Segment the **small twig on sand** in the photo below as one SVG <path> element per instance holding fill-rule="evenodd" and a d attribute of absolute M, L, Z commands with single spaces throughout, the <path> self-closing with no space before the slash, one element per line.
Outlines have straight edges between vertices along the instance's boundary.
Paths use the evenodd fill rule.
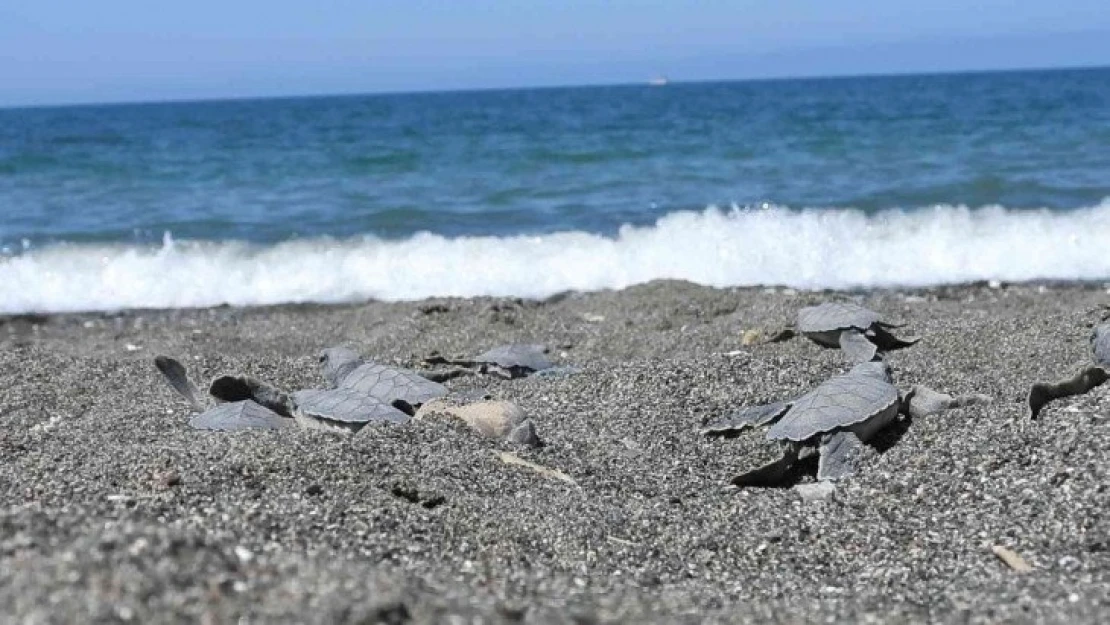
<path fill-rule="evenodd" d="M 1008 566 L 1013 570 L 1017 572 L 1028 572 L 1032 571 L 1032 567 L 1019 555 L 1015 552 L 1001 545 L 994 545 L 991 549 L 994 554 Z"/>
<path fill-rule="evenodd" d="M 605 538 L 611 542 L 621 545 L 629 547 L 636 547 L 640 545 L 638 543 L 610 535 Z"/>
<path fill-rule="evenodd" d="M 531 470 L 537 473 L 563 481 L 567 483 L 581 488 L 578 482 L 563 472 L 545 467 L 529 461 L 509 452 L 495 452 L 495 454 L 501 462 L 506 464 L 520 466 Z"/>

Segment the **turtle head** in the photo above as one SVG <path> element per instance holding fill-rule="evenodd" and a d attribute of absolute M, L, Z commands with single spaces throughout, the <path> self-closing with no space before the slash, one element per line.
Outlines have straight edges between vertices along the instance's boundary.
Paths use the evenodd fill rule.
<path fill-rule="evenodd" d="M 881 359 L 856 364 L 849 372 L 853 375 L 863 375 L 881 380 L 892 384 L 893 376 L 893 370 L 889 363 Z"/>
<path fill-rule="evenodd" d="M 358 353 L 351 349 L 344 347 L 332 347 L 321 350 L 318 359 L 322 374 L 331 384 L 336 385 L 351 371 L 360 365 L 362 360 Z"/>

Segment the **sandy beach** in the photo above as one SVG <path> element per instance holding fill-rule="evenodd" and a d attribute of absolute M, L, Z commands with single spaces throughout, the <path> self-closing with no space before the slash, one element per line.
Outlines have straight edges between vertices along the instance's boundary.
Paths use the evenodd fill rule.
<path fill-rule="evenodd" d="M 0 620 L 9 623 L 115 622 L 304 623 L 441 622 L 1105 622 L 1110 614 L 1110 386 L 1050 405 L 1035 422 L 1028 418 L 1024 398 L 1032 381 L 1058 379 L 1088 360 L 1087 335 L 1110 301 L 1106 283 L 983 285 L 846 294 L 767 289 L 715 289 L 661 280 L 616 292 L 572 293 L 542 301 L 478 299 L 0 317 Z M 187 427 L 190 409 L 159 377 L 152 363 L 158 353 L 178 357 L 201 382 L 220 372 L 246 372 L 288 389 L 322 386 L 316 356 L 323 347 L 344 343 L 384 363 L 417 368 L 431 354 L 467 355 L 513 340 L 545 343 L 556 364 L 574 366 L 575 374 L 510 380 L 471 376 L 446 382 L 454 390 L 479 387 L 520 404 L 547 445 L 536 451 L 485 438 L 447 419 L 368 427 L 352 437 L 293 428 L 275 432 L 204 433 Z M 736 489 L 728 478 L 775 456 L 779 450 L 756 431 L 731 439 L 705 439 L 698 430 L 705 421 L 741 406 L 797 395 L 846 368 L 840 353 L 803 340 L 744 344 L 791 321 L 797 308 L 833 298 L 851 298 L 884 314 L 923 341 L 889 356 L 900 388 L 920 383 L 948 393 L 987 393 L 994 403 L 897 424 L 828 501 L 806 502 L 792 489 Z M 569 475 L 574 484 L 498 460 L 503 451 Z M 1032 570 L 1016 571 L 991 550 L 999 545 L 1020 556 Z"/>

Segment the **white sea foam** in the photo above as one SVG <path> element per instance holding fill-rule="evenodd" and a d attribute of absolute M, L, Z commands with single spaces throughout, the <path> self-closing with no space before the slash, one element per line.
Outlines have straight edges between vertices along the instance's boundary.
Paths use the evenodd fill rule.
<path fill-rule="evenodd" d="M 944 206 L 908 211 L 887 211 L 870 217 L 854 210 L 720 209 L 669 214 L 650 227 L 623 227 L 615 238 L 579 232 L 532 236 L 447 238 L 425 233 L 398 242 L 364 238 L 338 241 L 327 239 L 289 241 L 269 247 L 234 242 L 174 242 L 168 235 L 162 246 L 57 245 L 0 258 L 0 313 L 267 304 L 297 302 L 336 302 L 365 299 L 400 300 L 439 296 L 508 296 L 541 297 L 562 291 L 619 288 L 659 278 L 683 279 L 712 286 L 775 284 L 805 289 L 933 285 L 977 280 L 1110 279 L 1110 202 L 1071 211 L 1015 211 L 999 207 L 978 209 Z"/>

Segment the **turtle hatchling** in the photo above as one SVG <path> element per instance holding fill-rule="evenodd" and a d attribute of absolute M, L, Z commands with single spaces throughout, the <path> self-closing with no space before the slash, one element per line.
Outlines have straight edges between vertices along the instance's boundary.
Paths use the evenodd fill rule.
<path fill-rule="evenodd" d="M 773 485 L 784 482 L 800 460 L 818 454 L 818 481 L 837 480 L 853 474 L 864 443 L 892 423 L 901 411 L 916 418 L 947 409 L 986 402 L 990 399 L 981 395 L 953 397 L 917 385 L 903 398 L 892 381 L 890 366 L 882 360 L 857 364 L 848 373 L 831 378 L 797 399 L 745 408 L 708 425 L 702 430 L 705 435 L 725 435 L 737 433 L 747 428 L 771 424 L 766 438 L 786 444 L 785 454 L 780 459 L 734 478 L 733 483 L 739 486 Z"/>
<path fill-rule="evenodd" d="M 291 414 L 282 415 L 251 399 L 245 399 L 216 404 L 215 398 L 211 396 L 203 397 L 195 385 L 189 380 L 184 367 L 177 360 L 164 356 L 158 356 L 155 360 L 156 366 L 174 389 L 187 400 L 197 414 L 190 419 L 189 423 L 194 429 L 231 431 L 250 429 L 278 429 L 292 424 Z"/>
<path fill-rule="evenodd" d="M 332 347 L 323 350 L 318 357 L 323 375 L 333 387 L 356 391 L 391 405 L 401 402 L 413 408 L 407 412 L 415 412 L 415 408 L 431 400 L 447 395 L 448 388 L 413 371 L 366 361 L 356 351 L 343 347 Z"/>
<path fill-rule="evenodd" d="M 410 419 L 410 415 L 389 404 L 350 389 L 313 389 L 301 390 L 288 394 L 273 386 L 248 376 L 225 375 L 215 378 L 210 385 L 208 397 L 202 397 L 198 389 L 189 379 L 183 365 L 175 359 L 165 356 L 157 356 L 154 364 L 173 388 L 186 399 L 198 414 L 190 420 L 190 425 L 196 429 L 219 430 L 274 429 L 285 427 L 294 422 L 306 428 L 353 432 L 372 422 L 404 423 Z"/>
<path fill-rule="evenodd" d="M 1054 400 L 1086 393 L 1110 380 L 1110 323 L 1104 323 L 1095 326 L 1090 336 L 1090 347 L 1093 364 L 1084 366 L 1071 377 L 1054 382 L 1039 382 L 1032 385 L 1028 398 L 1031 418 L 1036 419 L 1045 405 Z"/>
<path fill-rule="evenodd" d="M 424 360 L 429 364 L 442 364 L 455 365 L 486 374 L 491 374 L 510 379 L 525 377 L 533 373 L 550 369 L 554 366 L 545 355 L 546 346 L 538 344 L 509 344 L 495 347 L 472 358 L 450 359 L 439 356 L 435 356 Z M 440 377 L 454 377 L 464 372 L 455 370 L 439 373 Z"/>
<path fill-rule="evenodd" d="M 907 347 L 916 343 L 919 339 L 902 340 L 896 337 L 887 330 L 903 326 L 885 322 L 879 313 L 849 302 L 826 302 L 821 304 L 800 309 L 797 314 L 795 330 L 823 347 L 840 348 L 851 362 L 866 362 L 874 359 L 878 351 L 887 351 Z"/>

